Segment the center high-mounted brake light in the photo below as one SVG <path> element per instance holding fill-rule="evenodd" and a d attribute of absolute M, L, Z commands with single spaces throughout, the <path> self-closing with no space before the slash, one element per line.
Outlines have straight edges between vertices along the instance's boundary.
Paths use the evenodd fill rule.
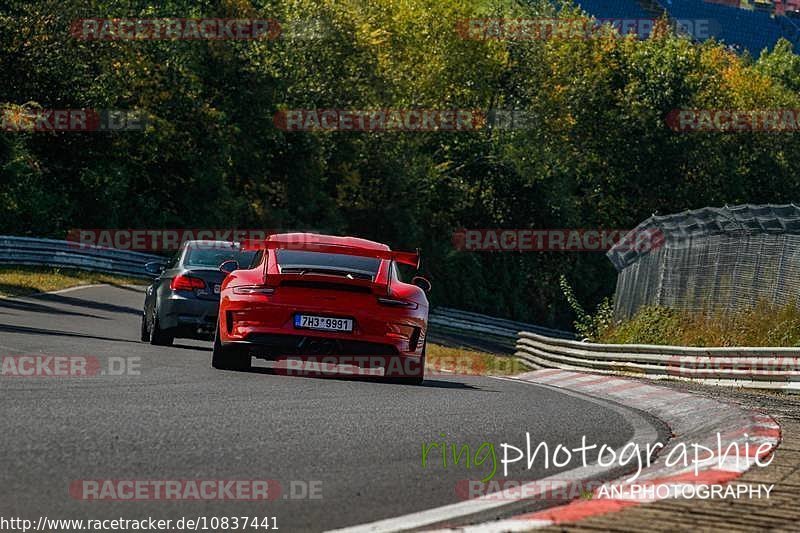
<path fill-rule="evenodd" d="M 418 304 L 414 302 L 398 299 L 389 298 L 381 297 L 376 298 L 380 304 L 388 306 L 397 307 L 402 307 L 412 309 L 416 309 L 418 306 Z"/>
<path fill-rule="evenodd" d="M 204 289 L 206 286 L 204 280 L 186 275 L 179 275 L 172 279 L 170 285 L 170 289 L 174 291 L 179 290 L 185 290 L 190 291 L 196 289 Z"/>
<path fill-rule="evenodd" d="M 256 286 L 242 286 L 233 288 L 233 293 L 241 295 L 260 294 L 268 295 L 274 293 L 275 289 L 270 287 Z"/>

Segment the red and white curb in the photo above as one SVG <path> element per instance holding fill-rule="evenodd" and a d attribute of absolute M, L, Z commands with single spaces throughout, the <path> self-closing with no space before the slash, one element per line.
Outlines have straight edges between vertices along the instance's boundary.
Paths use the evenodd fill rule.
<path fill-rule="evenodd" d="M 572 522 L 621 510 L 633 506 L 669 498 L 679 497 L 690 487 L 726 484 L 736 479 L 755 464 L 756 457 L 764 459 L 774 452 L 780 441 L 781 429 L 771 416 L 701 396 L 643 382 L 619 377 L 553 369 L 532 372 L 515 378 L 537 384 L 570 390 L 605 399 L 645 411 L 666 423 L 674 435 L 650 467 L 643 470 L 635 484 L 649 486 L 647 491 L 632 491 L 626 481 L 618 480 L 608 484 L 618 488 L 613 497 L 599 494 L 596 490 L 591 499 L 574 500 L 568 504 L 503 520 L 450 529 L 456 531 L 483 533 L 527 530 Z M 725 461 L 715 455 L 700 463 L 696 475 L 693 466 L 687 468 L 681 463 L 671 466 L 665 464 L 669 452 L 682 444 L 690 448 L 694 443 L 714 450 L 718 449 L 718 434 L 723 442 L 723 450 L 733 445 L 741 457 L 738 461 L 733 447 Z"/>
<path fill-rule="evenodd" d="M 646 485 L 649 489 L 645 494 L 633 493 L 622 478 L 608 483 L 605 487 L 617 487 L 616 491 L 605 490 L 612 498 L 595 489 L 591 499 L 579 499 L 563 505 L 502 520 L 449 528 L 463 518 L 488 512 L 497 513 L 506 505 L 535 497 L 539 492 L 602 476 L 604 470 L 596 465 L 575 469 L 497 493 L 428 510 L 339 530 L 350 533 L 375 533 L 410 530 L 445 531 L 488 533 L 523 531 L 565 523 L 601 515 L 657 500 L 680 496 L 687 486 L 725 484 L 739 477 L 755 463 L 756 456 L 762 459 L 771 454 L 780 441 L 780 427 L 771 417 L 730 404 L 648 383 L 614 376 L 551 369 L 537 371 L 506 379 L 561 389 L 562 393 L 578 395 L 612 409 L 624 410 L 636 433 L 630 442 L 655 442 L 654 432 L 638 413 L 624 407 L 643 411 L 662 421 L 671 429 L 673 436 L 649 467 L 644 468 L 636 481 L 639 486 Z M 730 460 L 721 461 L 717 455 L 701 462 L 696 476 L 694 466 L 684 467 L 682 462 L 672 466 L 665 464 L 669 452 L 682 444 L 690 448 L 693 443 L 715 450 L 719 433 L 726 449 L 732 445 L 743 452 L 738 463 L 732 451 Z"/>

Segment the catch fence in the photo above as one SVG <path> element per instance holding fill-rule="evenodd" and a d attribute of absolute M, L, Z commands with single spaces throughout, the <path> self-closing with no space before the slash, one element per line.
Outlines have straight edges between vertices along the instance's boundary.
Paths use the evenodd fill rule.
<path fill-rule="evenodd" d="M 761 301 L 782 305 L 798 301 L 800 294 L 800 206 L 790 205 L 747 205 L 719 208 L 708 208 L 672 215 L 651 217 L 638 226 L 634 232 L 659 230 L 663 235 L 663 243 L 654 249 L 639 251 L 617 245 L 607 255 L 619 271 L 615 296 L 615 318 L 621 319 L 629 318 L 644 306 L 657 305 L 695 312 L 739 310 Z"/>

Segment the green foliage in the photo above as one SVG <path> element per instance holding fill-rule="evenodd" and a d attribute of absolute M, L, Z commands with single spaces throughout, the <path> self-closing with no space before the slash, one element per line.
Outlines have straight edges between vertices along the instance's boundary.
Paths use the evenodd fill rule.
<path fill-rule="evenodd" d="M 661 307 L 652 306 L 641 308 L 633 318 L 607 330 L 597 338 L 597 342 L 611 343 L 638 344 L 679 345 L 673 341 L 684 337 L 684 326 L 681 314 L 673 309 Z"/>
<path fill-rule="evenodd" d="M 580 336 L 589 340 L 594 341 L 604 336 L 608 330 L 612 327 L 614 322 L 613 318 L 614 310 L 613 302 L 609 297 L 604 298 L 598 305 L 594 314 L 587 313 L 577 299 L 572 288 L 564 275 L 561 275 L 559 283 L 563 294 L 576 317 L 573 324 L 576 331 Z"/>
<path fill-rule="evenodd" d="M 614 270 L 601 253 L 472 254 L 454 251 L 450 237 L 457 228 L 629 228 L 653 213 L 744 202 L 790 202 L 800 196 L 800 137 L 792 134 L 675 134 L 665 127 L 664 116 L 675 108 L 800 108 L 800 64 L 787 42 L 755 61 L 739 57 L 714 42 L 697 45 L 662 28 L 650 39 L 614 38 L 532 41 L 463 40 L 455 29 L 458 22 L 472 17 L 583 17 L 575 6 L 544 1 L 404 0 L 372 3 L 361 0 L 185 0 L 145 1 L 9 0 L 0 9 L 0 105 L 37 105 L 48 109 L 101 108 L 144 110 L 152 119 L 146 131 L 111 133 L 25 133 L 0 131 L 0 233 L 64 237 L 68 229 L 82 227 L 213 227 L 314 229 L 381 240 L 401 249 L 422 246 L 425 270 L 434 283 L 433 302 L 562 327 L 571 321 L 570 307 L 560 297 L 559 274 L 573 279 L 579 300 L 598 303 L 613 290 Z M 285 132 L 272 125 L 276 111 L 290 109 L 366 109 L 407 108 L 514 109 L 534 117 L 528 129 L 413 133 Z M 276 18 L 288 32 L 273 41 L 79 41 L 68 35 L 72 20 L 88 17 L 197 17 Z M 585 330 L 596 335 L 607 322 L 608 302 Z"/>
<path fill-rule="evenodd" d="M 744 346 L 748 347 L 757 346 L 792 347 L 800 346 L 800 309 L 795 302 L 782 306 L 776 306 L 763 301 L 750 308 L 731 313 L 689 313 L 661 307 L 644 307 L 631 319 L 609 328 L 598 337 L 598 342 L 634 344 L 648 344 L 682 346 L 714 346 L 723 347 Z"/>

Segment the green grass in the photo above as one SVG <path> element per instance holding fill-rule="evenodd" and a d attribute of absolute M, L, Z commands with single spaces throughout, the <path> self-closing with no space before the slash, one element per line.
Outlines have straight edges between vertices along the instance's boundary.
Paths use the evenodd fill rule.
<path fill-rule="evenodd" d="M 426 369 L 437 371 L 449 371 L 461 374 L 478 375 L 514 375 L 530 370 L 512 356 L 503 356 L 461 348 L 454 348 L 428 343 L 426 351 Z"/>
<path fill-rule="evenodd" d="M 728 313 L 692 313 L 661 307 L 644 307 L 631 319 L 610 327 L 593 340 L 603 343 L 647 344 L 710 347 L 762 346 L 779 347 L 800 347 L 800 309 L 794 302 L 784 306 L 776 306 L 762 301 L 749 309 Z"/>
<path fill-rule="evenodd" d="M 104 283 L 115 285 L 144 284 L 145 280 L 124 277 L 101 273 L 70 269 L 39 267 L 15 266 L 1 266 L 0 271 L 0 296 L 24 296 L 38 293 L 58 290 L 83 285 Z"/>

